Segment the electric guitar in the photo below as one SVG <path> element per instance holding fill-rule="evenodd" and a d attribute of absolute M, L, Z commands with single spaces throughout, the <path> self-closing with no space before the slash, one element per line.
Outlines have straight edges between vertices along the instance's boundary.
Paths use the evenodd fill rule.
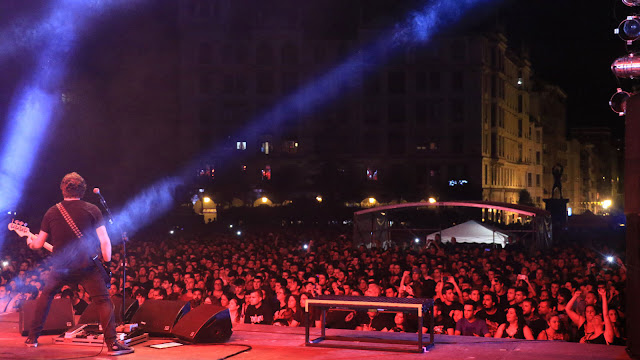
<path fill-rule="evenodd" d="M 17 220 L 12 220 L 12 222 L 8 224 L 8 229 L 16 232 L 19 236 L 23 237 L 27 237 L 27 244 L 30 245 L 33 240 L 38 236 L 32 233 L 31 233 L 29 228 L 26 226 L 27 224 L 21 221 Z M 105 271 L 105 275 L 104 279 L 106 284 L 110 286 L 110 282 L 112 273 L 110 269 L 95 256 L 90 259 L 98 266 L 102 266 Z M 42 247 L 51 252 L 53 252 L 53 246 L 46 241 Z"/>
<path fill-rule="evenodd" d="M 19 236 L 23 237 L 27 237 L 27 244 L 30 245 L 33 240 L 38 236 L 32 233 L 31 233 L 29 228 L 26 226 L 27 224 L 21 221 L 17 220 L 12 220 L 12 222 L 8 224 L 8 229 L 16 232 Z M 42 247 L 51 252 L 53 251 L 53 246 L 46 241 Z"/>

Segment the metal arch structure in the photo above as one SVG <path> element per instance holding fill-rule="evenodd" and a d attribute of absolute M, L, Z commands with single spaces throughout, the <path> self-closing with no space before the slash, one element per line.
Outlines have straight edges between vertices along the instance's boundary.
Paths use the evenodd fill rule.
<path fill-rule="evenodd" d="M 534 242 L 533 246 L 540 248 L 550 247 L 552 243 L 552 236 L 551 213 L 545 210 L 529 206 L 500 202 L 478 201 L 452 201 L 448 202 L 437 202 L 433 203 L 423 202 L 402 203 L 376 207 L 355 212 L 353 220 L 354 228 L 353 238 L 355 244 L 366 244 L 366 246 L 382 246 L 390 241 L 390 223 L 385 212 L 398 210 L 416 208 L 457 207 L 487 209 L 516 213 L 522 216 L 532 217 L 532 229 L 531 231 L 534 235 Z"/>

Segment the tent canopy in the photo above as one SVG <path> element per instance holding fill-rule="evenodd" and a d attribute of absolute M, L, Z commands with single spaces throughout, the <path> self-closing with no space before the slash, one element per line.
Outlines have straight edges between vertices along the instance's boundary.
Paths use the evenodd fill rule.
<path fill-rule="evenodd" d="M 458 243 L 474 243 L 497 244 L 504 248 L 508 241 L 508 235 L 504 233 L 486 226 L 474 220 L 471 220 L 466 222 L 428 235 L 426 239 L 435 239 L 436 234 L 441 234 L 441 238 L 442 242 L 450 242 L 452 237 L 455 237 Z"/>

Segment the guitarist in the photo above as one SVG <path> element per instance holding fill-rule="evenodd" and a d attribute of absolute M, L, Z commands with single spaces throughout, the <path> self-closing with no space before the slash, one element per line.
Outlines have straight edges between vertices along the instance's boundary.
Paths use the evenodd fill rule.
<path fill-rule="evenodd" d="M 113 306 L 105 284 L 106 273 L 103 267 L 94 263 L 92 259 L 99 245 L 102 258 L 106 261 L 111 261 L 111 243 L 100 210 L 94 205 L 80 200 L 86 190 L 86 181 L 78 174 L 74 172 L 64 176 L 60 186 L 64 200 L 47 211 L 43 219 L 40 232 L 37 236 L 27 237 L 27 244 L 32 249 L 42 248 L 48 240 L 53 247 L 52 268 L 41 295 L 37 301 L 33 322 L 25 344 L 30 347 L 37 347 L 37 341 L 50 308 L 51 300 L 65 283 L 81 283 L 97 306 L 104 335 L 108 355 L 121 355 L 134 352 L 134 350 L 117 341 Z"/>

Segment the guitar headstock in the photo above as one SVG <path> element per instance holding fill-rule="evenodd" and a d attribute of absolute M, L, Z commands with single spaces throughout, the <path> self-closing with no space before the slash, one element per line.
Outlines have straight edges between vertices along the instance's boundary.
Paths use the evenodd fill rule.
<path fill-rule="evenodd" d="M 30 230 L 27 226 L 27 225 L 28 224 L 18 220 L 12 220 L 12 222 L 8 224 L 8 229 L 16 232 L 19 236 L 23 237 L 31 235 L 30 234 Z"/>

